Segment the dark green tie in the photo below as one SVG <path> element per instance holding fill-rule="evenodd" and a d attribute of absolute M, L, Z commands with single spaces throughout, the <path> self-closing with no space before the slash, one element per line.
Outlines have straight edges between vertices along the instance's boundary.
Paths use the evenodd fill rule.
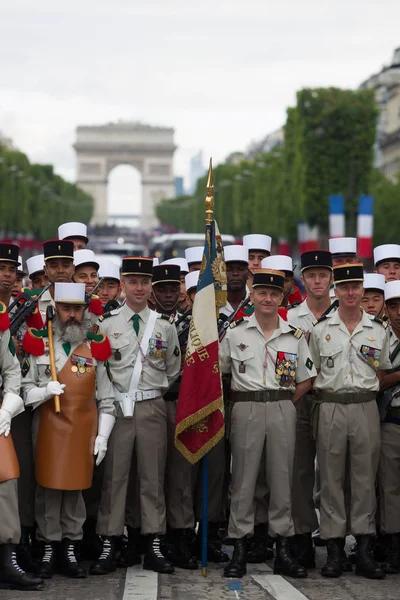
<path fill-rule="evenodd" d="M 62 344 L 64 350 L 67 356 L 69 356 L 71 349 L 71 344 L 68 342 Z"/>
<path fill-rule="evenodd" d="M 135 313 L 132 318 L 133 322 L 133 327 L 136 334 L 138 337 L 139 331 L 139 318 L 140 320 L 139 314 Z"/>

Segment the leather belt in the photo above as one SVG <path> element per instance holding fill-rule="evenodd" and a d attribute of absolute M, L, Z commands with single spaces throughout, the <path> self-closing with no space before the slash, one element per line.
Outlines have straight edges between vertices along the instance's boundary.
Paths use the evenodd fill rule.
<path fill-rule="evenodd" d="M 352 404 L 369 402 L 375 400 L 378 392 L 365 392 L 343 393 L 334 393 L 322 391 L 317 391 L 317 403 L 329 403 L 348 404 Z"/>
<path fill-rule="evenodd" d="M 290 392 L 286 391 L 276 390 L 258 390 L 256 391 L 248 391 L 244 392 L 232 391 L 231 393 L 230 402 L 234 403 L 239 402 L 264 402 L 262 403 L 270 402 L 286 400 L 291 400 L 291 396 Z"/>

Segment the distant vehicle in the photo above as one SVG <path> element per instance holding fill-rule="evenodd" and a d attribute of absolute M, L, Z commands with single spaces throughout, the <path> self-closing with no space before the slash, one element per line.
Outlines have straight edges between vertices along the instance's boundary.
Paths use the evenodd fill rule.
<path fill-rule="evenodd" d="M 193 233 L 183 234 L 165 234 L 155 237 L 149 241 L 149 252 L 150 256 L 159 258 L 160 262 L 172 258 L 179 257 L 184 258 L 186 249 L 193 246 L 203 246 L 205 241 L 205 237 L 204 233 Z M 226 233 L 221 235 L 224 246 L 235 244 L 235 237 Z"/>
<path fill-rule="evenodd" d="M 120 267 L 122 263 L 122 255 L 117 254 L 101 253 L 96 253 L 96 258 L 100 261 L 107 260 L 111 261 L 115 263 Z"/>
<path fill-rule="evenodd" d="M 116 255 L 120 257 L 121 260 L 123 256 L 145 256 L 147 253 L 145 246 L 138 244 L 125 242 L 121 243 L 113 243 L 105 245 L 101 247 L 101 254 L 108 255 Z"/>

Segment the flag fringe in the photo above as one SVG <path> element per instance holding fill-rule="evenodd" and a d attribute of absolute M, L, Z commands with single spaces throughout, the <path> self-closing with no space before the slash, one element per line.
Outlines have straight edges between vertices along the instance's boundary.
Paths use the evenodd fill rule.
<path fill-rule="evenodd" d="M 225 435 L 225 425 L 223 424 L 220 430 L 209 440 L 194 454 L 189 451 L 179 438 L 179 435 L 211 415 L 213 413 L 219 409 L 224 416 L 224 407 L 223 398 L 222 396 L 186 418 L 176 425 L 175 434 L 175 446 L 191 464 L 195 464 L 197 462 L 215 446 Z"/>

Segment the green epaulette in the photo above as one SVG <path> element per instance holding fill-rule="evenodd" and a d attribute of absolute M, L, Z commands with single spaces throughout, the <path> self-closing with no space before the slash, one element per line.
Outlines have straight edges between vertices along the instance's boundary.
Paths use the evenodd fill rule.
<path fill-rule="evenodd" d="M 100 316 L 98 320 L 101 322 L 110 317 L 118 314 L 121 307 L 120 307 L 118 308 L 117 308 L 107 312 Z"/>
<path fill-rule="evenodd" d="M 291 331 L 290 333 L 296 337 L 298 339 L 300 339 L 302 337 L 303 333 L 304 332 L 300 329 L 296 327 L 289 324 L 290 329 L 291 327 Z"/>
<path fill-rule="evenodd" d="M 376 316 L 371 320 L 378 323 L 381 325 L 382 325 L 386 330 L 388 326 L 388 322 Z"/>
<path fill-rule="evenodd" d="M 170 316 L 165 314 L 161 314 L 160 317 L 161 319 L 169 321 L 170 324 L 172 324 L 176 321 L 175 320 L 174 316 Z"/>
<path fill-rule="evenodd" d="M 47 338 L 48 336 L 48 329 L 46 328 L 44 328 L 40 330 L 34 330 L 34 336 L 38 338 Z"/>
<path fill-rule="evenodd" d="M 232 329 L 236 327 L 246 321 L 247 320 L 243 317 L 241 317 L 237 320 L 232 322 L 229 327 Z"/>

